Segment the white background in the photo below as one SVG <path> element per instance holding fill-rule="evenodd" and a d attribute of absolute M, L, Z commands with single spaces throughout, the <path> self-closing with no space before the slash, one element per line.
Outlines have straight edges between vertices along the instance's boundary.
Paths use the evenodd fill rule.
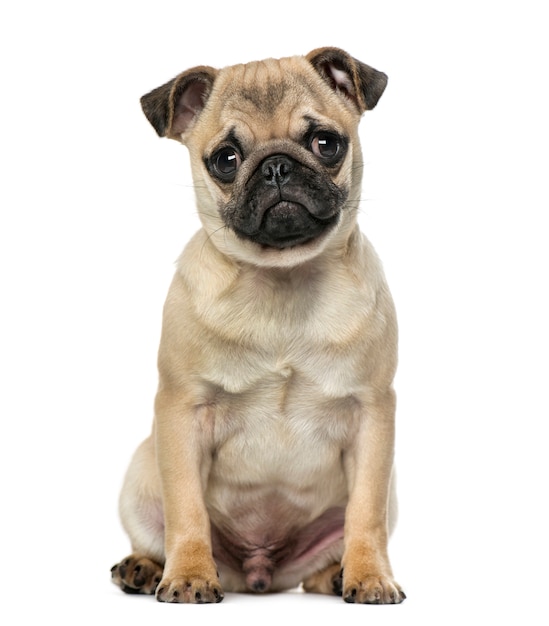
<path fill-rule="evenodd" d="M 527 625 L 548 624 L 547 457 L 548 301 L 548 23 L 542 1 L 311 1 L 215 2 L 65 1 L 3 3 L 0 16 L 1 284 L 0 366 L 1 557 L 0 620 L 9 624 L 31 624 L 50 617 L 58 624 L 118 623 L 201 624 L 229 618 L 250 624 L 266 617 L 307 623 L 434 624 L 487 624 L 508 618 Z M 179 251 L 198 226 L 185 147 L 158 138 L 141 113 L 138 97 L 185 69 L 200 64 L 218 66 L 270 56 L 301 54 L 324 45 L 337 45 L 389 75 L 389 85 L 377 108 L 363 117 L 362 128 L 365 174 L 361 224 L 382 257 L 397 306 L 401 332 L 397 455 L 401 516 L 391 547 L 394 570 L 409 598 L 399 607 L 347 606 L 338 599 L 292 593 L 261 597 L 229 594 L 220 606 L 164 606 L 149 598 L 126 596 L 109 583 L 109 567 L 130 550 L 117 518 L 117 495 L 133 448 L 149 433 L 156 382 L 156 356 L 162 304 Z"/>

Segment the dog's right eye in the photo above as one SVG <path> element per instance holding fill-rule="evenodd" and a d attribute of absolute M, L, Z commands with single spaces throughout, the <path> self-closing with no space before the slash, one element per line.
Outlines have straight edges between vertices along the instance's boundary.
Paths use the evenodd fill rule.
<path fill-rule="evenodd" d="M 228 146 L 221 149 L 214 154 L 210 160 L 212 171 L 217 177 L 224 182 L 229 182 L 233 180 L 242 161 L 240 154 L 236 149 Z"/>

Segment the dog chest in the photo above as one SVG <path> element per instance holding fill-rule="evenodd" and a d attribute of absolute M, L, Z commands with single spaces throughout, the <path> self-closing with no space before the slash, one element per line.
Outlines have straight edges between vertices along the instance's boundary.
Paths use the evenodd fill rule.
<path fill-rule="evenodd" d="M 231 394 L 245 393 L 256 387 L 284 387 L 289 380 L 314 388 L 314 393 L 322 397 L 339 398 L 360 394 L 368 382 L 369 372 L 381 346 L 391 350 L 391 342 L 384 341 L 384 336 L 393 332 L 391 311 L 384 310 L 385 303 L 374 287 L 355 282 L 344 268 L 307 267 L 291 273 L 285 273 L 253 269 L 221 275 L 203 271 L 199 282 L 194 271 L 176 275 L 166 304 L 160 353 L 161 375 L 176 379 L 182 386 L 190 376 Z"/>
<path fill-rule="evenodd" d="M 255 482 L 273 484 L 278 480 L 285 482 L 297 481 L 301 485 L 317 481 L 319 474 L 325 471 L 333 472 L 339 467 L 341 450 L 348 446 L 357 427 L 358 404 L 352 397 L 332 398 L 321 395 L 314 385 L 306 383 L 296 373 L 288 379 L 277 381 L 275 377 L 264 380 L 242 393 L 235 394 L 218 391 L 213 407 L 215 461 L 222 477 L 233 473 L 236 466 L 248 484 Z"/>

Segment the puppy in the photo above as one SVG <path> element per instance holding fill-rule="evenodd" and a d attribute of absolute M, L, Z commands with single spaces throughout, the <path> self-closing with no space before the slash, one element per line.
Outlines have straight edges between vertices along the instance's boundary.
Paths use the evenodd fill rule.
<path fill-rule="evenodd" d="M 224 591 L 278 591 L 302 585 L 305 591 L 341 595 L 347 603 L 399 603 L 406 597 L 393 577 L 386 548 L 391 522 L 395 397 L 392 385 L 397 359 L 397 328 L 393 305 L 377 255 L 356 224 L 363 168 L 357 128 L 363 112 L 376 106 L 388 77 L 336 48 L 321 48 L 302 56 L 237 65 L 218 70 L 204 66 L 192 68 L 141 98 L 144 113 L 158 134 L 178 140 L 189 148 L 198 210 L 203 226 L 183 250 L 165 305 L 158 362 L 159 382 L 152 435 L 137 449 L 127 473 L 120 498 L 121 518 L 134 553 L 112 568 L 113 581 L 126 592 L 152 594 L 161 602 L 211 603 L 223 600 Z"/>

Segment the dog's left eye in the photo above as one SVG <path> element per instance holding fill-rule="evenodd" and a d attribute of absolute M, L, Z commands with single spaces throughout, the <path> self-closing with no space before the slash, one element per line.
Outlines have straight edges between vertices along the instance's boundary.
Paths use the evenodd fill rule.
<path fill-rule="evenodd" d="M 310 147 L 314 155 L 324 160 L 333 161 L 338 160 L 342 144 L 337 134 L 325 132 L 321 132 L 313 136 Z"/>
<path fill-rule="evenodd" d="M 231 147 L 224 147 L 214 154 L 211 160 L 212 167 L 216 176 L 223 181 L 230 182 L 235 176 L 237 171 L 241 164 L 242 159 L 238 151 Z"/>

